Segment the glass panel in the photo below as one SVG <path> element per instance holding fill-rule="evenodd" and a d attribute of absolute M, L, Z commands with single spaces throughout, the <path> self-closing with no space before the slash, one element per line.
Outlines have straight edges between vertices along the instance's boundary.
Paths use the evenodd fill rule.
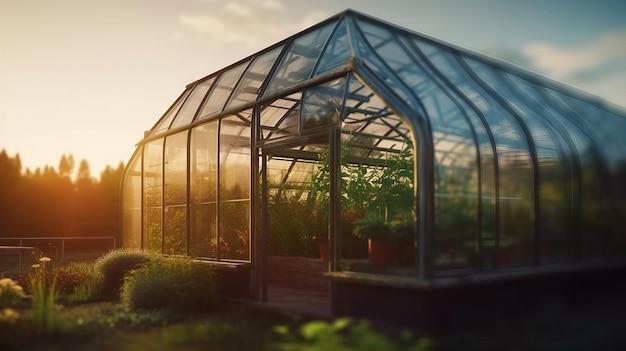
<path fill-rule="evenodd" d="M 277 99 L 270 104 L 263 106 L 260 117 L 261 138 L 265 139 L 278 139 L 298 134 L 300 123 L 300 101 L 302 93 L 298 92 L 287 97 Z"/>
<path fill-rule="evenodd" d="M 192 206 L 191 219 L 191 235 L 190 239 L 189 256 L 194 257 L 210 258 L 217 259 L 217 210 L 216 203 L 203 203 Z"/>
<path fill-rule="evenodd" d="M 165 214 L 164 223 L 165 227 L 164 246 L 163 253 L 170 255 L 187 255 L 186 218 L 186 205 L 182 206 L 167 206 L 165 209 Z"/>
<path fill-rule="evenodd" d="M 257 99 L 261 86 L 275 62 L 283 47 L 281 46 L 255 58 L 234 91 L 227 108 L 232 108 Z"/>
<path fill-rule="evenodd" d="M 250 208 L 250 200 L 239 200 L 237 201 L 231 200 L 229 201 L 224 201 L 220 203 L 220 220 L 219 231 L 220 235 L 219 242 L 219 257 L 223 259 L 246 260 L 250 260 L 250 255 L 249 251 L 250 247 L 249 238 Z"/>
<path fill-rule="evenodd" d="M 554 108 L 554 104 L 546 99 L 546 95 L 541 93 L 543 88 L 512 74 L 506 74 L 510 87 L 515 89 L 516 95 L 525 100 L 529 111 L 534 111 L 544 117 L 546 122 L 554 129 L 560 152 L 556 155 L 556 159 L 549 159 L 545 149 L 539 149 L 540 191 L 541 225 L 541 262 L 547 262 L 565 261 L 578 257 L 580 249 L 580 183 L 580 141 L 589 142 L 586 137 L 580 133 L 580 129 Z"/>
<path fill-rule="evenodd" d="M 479 204 L 477 150 L 474 129 L 466 112 L 435 77 L 419 60 L 418 54 L 409 51 L 410 43 L 401 42 L 399 37 L 387 30 L 378 26 L 363 24 L 362 28 L 376 53 L 385 64 L 401 82 L 398 87 L 408 87 L 418 100 L 429 121 L 434 149 L 435 163 L 435 235 L 434 240 L 435 254 L 435 266 L 440 269 L 462 268 L 476 265 Z"/>
<path fill-rule="evenodd" d="M 141 200 L 142 196 L 141 179 L 142 153 L 140 149 L 128 164 L 128 166 L 124 174 L 122 189 L 123 189 L 122 207 L 123 219 L 123 247 L 128 248 L 141 248 Z"/>
<path fill-rule="evenodd" d="M 352 49 L 348 33 L 346 20 L 344 19 L 339 23 L 332 36 L 324 53 L 322 54 L 317 67 L 313 76 L 318 76 L 346 65 L 352 56 Z"/>
<path fill-rule="evenodd" d="M 248 60 L 222 73 L 211 91 L 198 116 L 198 119 L 203 119 L 220 112 L 224 109 L 227 100 L 231 94 L 234 87 L 240 79 L 242 74 L 248 65 Z"/>
<path fill-rule="evenodd" d="M 469 85 L 460 89 L 469 97 L 479 95 L 484 108 L 483 112 L 492 130 L 496 143 L 499 166 L 500 196 L 500 221 L 499 236 L 497 240 L 497 253 L 498 261 L 501 266 L 528 265 L 532 263 L 532 252 L 534 235 L 533 231 L 534 201 L 534 171 L 529 149 L 527 138 L 516 119 L 472 80 L 468 80 Z M 472 69 L 480 70 L 483 64 L 472 59 L 463 57 Z"/>
<path fill-rule="evenodd" d="M 217 258 L 217 226 L 217 174 L 218 164 L 217 160 L 218 124 L 216 120 L 196 127 L 191 131 L 190 174 L 191 227 L 190 240 L 190 256 L 197 257 Z"/>
<path fill-rule="evenodd" d="M 184 131 L 173 135 L 166 138 L 164 164 L 165 162 L 164 189 L 165 212 L 164 251 L 165 254 L 177 254 L 181 255 L 186 254 L 187 241 L 186 220 L 187 186 L 187 140 L 188 132 Z"/>
<path fill-rule="evenodd" d="M 327 152 L 327 145 L 319 144 L 309 144 L 303 147 L 300 146 L 273 152 L 268 158 L 267 162 L 268 196 L 268 246 L 270 255 L 300 257 L 316 257 L 328 261 L 328 178 L 323 182 L 314 182 L 313 171 L 320 151 Z"/>
<path fill-rule="evenodd" d="M 159 139 L 148 143 L 144 147 L 143 170 L 144 203 L 143 236 L 143 248 L 151 251 L 162 252 L 162 211 L 163 167 L 163 139 Z"/>
<path fill-rule="evenodd" d="M 581 249 L 583 257 L 604 257 L 617 254 L 623 254 L 626 247 L 623 225 L 620 220 L 625 212 L 624 206 L 626 195 L 621 184 L 624 184 L 623 166 L 618 166 L 612 162 L 619 163 L 622 146 L 615 139 L 618 134 L 624 135 L 623 126 L 626 120 L 606 111 L 602 115 L 602 110 L 596 107 L 592 107 L 572 97 L 553 90 L 549 90 L 549 96 L 563 108 L 567 111 L 570 118 L 574 118 L 592 141 L 581 153 L 581 214 L 580 223 L 582 239 Z"/>
<path fill-rule="evenodd" d="M 339 122 L 343 107 L 343 101 L 345 93 L 346 82 L 347 78 L 341 78 L 305 90 L 303 98 L 302 121 L 302 130 L 309 130 L 334 124 Z"/>
<path fill-rule="evenodd" d="M 342 125 L 341 150 L 341 263 L 340 270 L 396 275 L 413 276 L 417 274 L 415 255 L 416 251 L 414 181 L 414 158 L 410 131 L 407 124 L 398 116 L 390 112 L 387 107 L 356 79 L 351 79 L 346 100 L 346 116 Z M 317 168 L 316 179 L 325 179 L 326 159 L 321 158 Z"/>
<path fill-rule="evenodd" d="M 410 105 L 416 111 L 421 111 L 414 98 L 394 73 L 390 70 L 389 65 L 379 57 L 379 50 L 388 42 L 397 40 L 388 30 L 374 25 L 365 21 L 357 20 L 357 29 L 354 35 L 361 38 L 356 41 L 358 44 L 356 50 L 367 66 L 403 101 Z M 395 54 L 401 53 L 401 51 L 396 51 Z"/>
<path fill-rule="evenodd" d="M 166 130 L 168 130 L 172 121 L 176 115 L 182 104 L 185 100 L 189 94 L 191 90 L 189 89 L 185 91 L 167 112 L 158 123 L 157 125 L 152 128 L 150 135 L 154 135 Z"/>
<path fill-rule="evenodd" d="M 215 78 L 214 77 L 200 83 L 194 88 L 192 92 L 189 96 L 180 110 L 170 129 L 173 129 L 181 126 L 188 125 L 193 119 L 208 90 L 209 90 Z"/>
<path fill-rule="evenodd" d="M 232 259 L 249 259 L 250 194 L 251 172 L 250 174 L 251 148 L 250 122 L 237 116 L 232 116 L 222 119 L 220 126 L 219 171 L 219 189 L 220 193 L 219 220 L 219 245 L 220 257 Z"/>
<path fill-rule="evenodd" d="M 332 30 L 338 22 L 331 22 L 317 29 L 307 33 L 295 39 L 282 59 L 271 80 L 263 96 L 267 96 L 292 86 L 309 78 L 317 60 Z"/>
<path fill-rule="evenodd" d="M 459 108 L 458 112 L 466 117 L 470 124 L 471 129 L 464 128 L 459 124 L 461 115 L 452 113 L 441 118 L 451 122 L 457 120 L 456 127 L 457 131 L 446 138 L 444 134 L 439 134 L 437 171 L 441 178 L 451 180 L 449 184 L 444 185 L 441 192 L 437 191 L 439 203 L 443 203 L 448 215 L 452 215 L 455 207 L 460 207 L 466 209 L 463 216 L 456 218 L 453 231 L 463 228 L 460 232 L 466 231 L 463 225 L 464 221 L 473 221 L 481 219 L 481 243 L 477 243 L 476 252 L 481 247 L 482 253 L 478 252 L 482 267 L 495 267 L 494 251 L 496 232 L 496 171 L 492 141 L 480 109 L 486 110 L 487 102 L 474 92 L 471 99 L 461 94 L 457 87 L 467 86 L 465 74 L 461 67 L 449 57 L 449 53 L 425 40 L 413 38 L 419 57 L 432 65 L 431 74 L 439 79 L 447 88 L 450 97 Z M 460 185 L 460 189 L 465 188 L 464 192 L 468 193 L 475 186 L 467 187 L 468 182 L 477 182 L 460 161 L 469 162 L 469 157 L 476 157 L 468 154 L 471 144 L 467 142 L 471 132 L 475 133 L 480 159 L 480 163 L 477 168 L 481 177 L 480 204 L 483 218 L 479 218 L 476 212 L 474 220 L 466 216 L 472 213 L 468 210 L 479 204 L 471 202 L 459 193 L 455 196 L 451 190 Z M 459 254 L 457 248 L 451 249 L 439 246 L 439 261 L 442 266 L 454 267 L 457 263 Z M 445 219 L 446 211 L 439 219 L 439 229 L 446 229 Z M 457 180 L 454 174 L 454 167 L 459 167 L 464 170 Z M 464 131 L 466 142 L 452 135 Z M 438 129 L 446 131 L 445 125 L 440 118 Z M 466 155 L 462 158 L 455 156 L 460 153 Z M 447 138 L 452 138 L 452 143 L 447 143 Z M 440 182 L 437 186 L 442 187 Z M 472 254 L 465 252 L 468 256 Z M 459 179 L 464 180 L 459 183 Z"/>

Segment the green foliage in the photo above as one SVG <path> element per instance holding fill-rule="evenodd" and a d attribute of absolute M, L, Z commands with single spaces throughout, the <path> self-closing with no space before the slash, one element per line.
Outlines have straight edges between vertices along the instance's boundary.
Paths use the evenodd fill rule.
<path fill-rule="evenodd" d="M 376 240 L 385 240 L 389 237 L 390 231 L 390 227 L 388 222 L 382 217 L 378 215 L 369 213 L 369 215 L 363 218 L 359 219 L 354 222 L 354 227 L 353 232 L 357 237 Z"/>
<path fill-rule="evenodd" d="M 56 272 L 52 266 L 51 260 L 46 257 L 41 257 L 39 265 L 34 265 L 34 271 L 31 282 L 32 298 L 32 321 L 35 332 L 39 335 L 54 335 L 61 331 L 61 321 L 59 313 L 59 306 L 56 305 L 56 300 L 59 294 Z"/>
<path fill-rule="evenodd" d="M 19 303 L 24 296 L 24 292 L 22 287 L 16 282 L 9 278 L 0 279 L 0 307 L 14 306 Z"/>
<path fill-rule="evenodd" d="M 269 212 L 269 231 L 271 234 L 269 238 L 269 246 L 270 254 L 284 256 L 296 256 L 313 257 L 318 254 L 316 245 L 312 238 L 317 235 L 326 235 L 327 231 L 327 226 L 325 220 L 317 216 L 318 212 L 315 207 L 315 203 L 307 199 L 305 190 L 288 190 L 280 188 L 275 193 L 270 194 L 268 210 Z"/>
<path fill-rule="evenodd" d="M 124 305 L 132 309 L 170 308 L 175 309 L 207 309 L 213 305 L 214 278 L 213 270 L 210 265 L 202 263 L 195 263 L 186 258 L 168 258 L 148 262 L 140 267 L 129 272 L 124 281 L 121 293 L 121 298 Z"/>
<path fill-rule="evenodd" d="M 118 298 L 125 274 L 145 263 L 159 258 L 156 254 L 136 249 L 116 249 L 99 258 L 95 265 L 97 273 L 102 277 L 100 295 L 106 299 L 114 299 Z"/>
<path fill-rule="evenodd" d="M 74 263 L 69 266 L 69 271 L 76 272 L 80 279 L 74 287 L 69 295 L 68 299 L 71 303 L 92 301 L 97 299 L 102 285 L 102 276 L 93 264 L 89 263 Z"/>
<path fill-rule="evenodd" d="M 181 324 L 165 328 L 162 333 L 163 341 L 167 344 L 176 348 L 185 347 L 201 346 L 204 348 L 212 346 L 220 350 L 240 350 L 261 349 L 261 345 L 257 344 L 260 340 L 254 340 L 255 342 L 251 343 L 250 333 L 244 328 L 240 324 L 232 323 L 228 321 L 201 321 L 190 323 Z"/>
<path fill-rule="evenodd" d="M 388 335 L 374 329 L 368 321 L 354 321 L 349 318 L 340 318 L 331 322 L 321 321 L 312 321 L 304 324 L 294 333 L 289 327 L 281 325 L 274 328 L 274 332 L 282 338 L 274 344 L 275 349 L 287 351 L 304 350 L 312 351 L 323 350 L 359 350 L 384 351 L 403 350 L 422 351 L 432 349 L 431 340 L 424 338 L 415 340 L 409 332 L 404 332 L 397 338 L 393 338 Z"/>

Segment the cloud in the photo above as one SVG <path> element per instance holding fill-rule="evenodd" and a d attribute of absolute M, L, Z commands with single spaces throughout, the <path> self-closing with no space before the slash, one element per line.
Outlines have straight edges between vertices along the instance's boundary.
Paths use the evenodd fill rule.
<path fill-rule="evenodd" d="M 522 51 L 525 56 L 530 59 L 535 67 L 548 75 L 558 79 L 593 79 L 598 74 L 606 74 L 616 68 L 626 66 L 626 30 L 622 30 L 605 34 L 593 42 L 574 48 L 561 48 L 545 43 L 537 43 L 526 46 Z"/>
<path fill-rule="evenodd" d="M 218 4 L 214 3 L 205 10 L 201 9 L 199 11 L 180 13 L 177 18 L 179 27 L 175 33 L 175 37 L 180 38 L 199 37 L 203 40 L 210 40 L 209 45 L 233 45 L 242 46 L 251 49 L 261 49 L 298 32 L 328 17 L 327 13 L 320 11 L 309 12 L 304 18 L 290 14 L 286 6 L 282 0 L 236 0 Z M 212 0 L 202 0 L 204 4 L 210 4 Z"/>

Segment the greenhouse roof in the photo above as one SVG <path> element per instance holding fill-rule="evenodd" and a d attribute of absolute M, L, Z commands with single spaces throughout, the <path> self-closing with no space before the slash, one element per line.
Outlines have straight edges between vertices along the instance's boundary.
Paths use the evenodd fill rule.
<path fill-rule="evenodd" d="M 446 90 L 446 94 L 461 95 L 467 104 L 466 108 L 476 109 L 479 113 L 491 108 L 501 108 L 515 112 L 543 109 L 542 105 L 547 102 L 556 109 L 582 109 L 594 116 L 599 114 L 624 115 L 624 112 L 598 98 L 504 62 L 495 60 L 442 42 L 413 31 L 407 30 L 351 10 L 346 10 L 316 25 L 206 77 L 189 84 L 183 93 L 146 135 L 147 139 L 171 130 L 184 129 L 190 125 L 250 107 L 259 102 L 270 101 L 352 70 L 368 84 L 387 90 L 408 108 L 417 113 L 405 114 L 407 118 L 423 119 L 428 116 L 428 107 L 419 92 L 435 89 Z M 501 106 L 491 107 L 480 97 L 485 94 L 496 95 Z M 596 122 L 592 116 L 587 122 L 592 127 Z M 365 96 L 354 96 L 359 100 L 369 99 Z M 511 95 L 521 95 L 510 100 Z"/>

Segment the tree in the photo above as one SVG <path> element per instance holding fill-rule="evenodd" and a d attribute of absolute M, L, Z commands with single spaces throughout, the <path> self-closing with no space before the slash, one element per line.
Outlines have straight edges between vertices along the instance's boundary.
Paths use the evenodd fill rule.
<path fill-rule="evenodd" d="M 59 168 L 59 175 L 62 177 L 70 177 L 74 167 L 74 159 L 72 155 L 68 155 L 62 155 L 58 168 Z"/>

